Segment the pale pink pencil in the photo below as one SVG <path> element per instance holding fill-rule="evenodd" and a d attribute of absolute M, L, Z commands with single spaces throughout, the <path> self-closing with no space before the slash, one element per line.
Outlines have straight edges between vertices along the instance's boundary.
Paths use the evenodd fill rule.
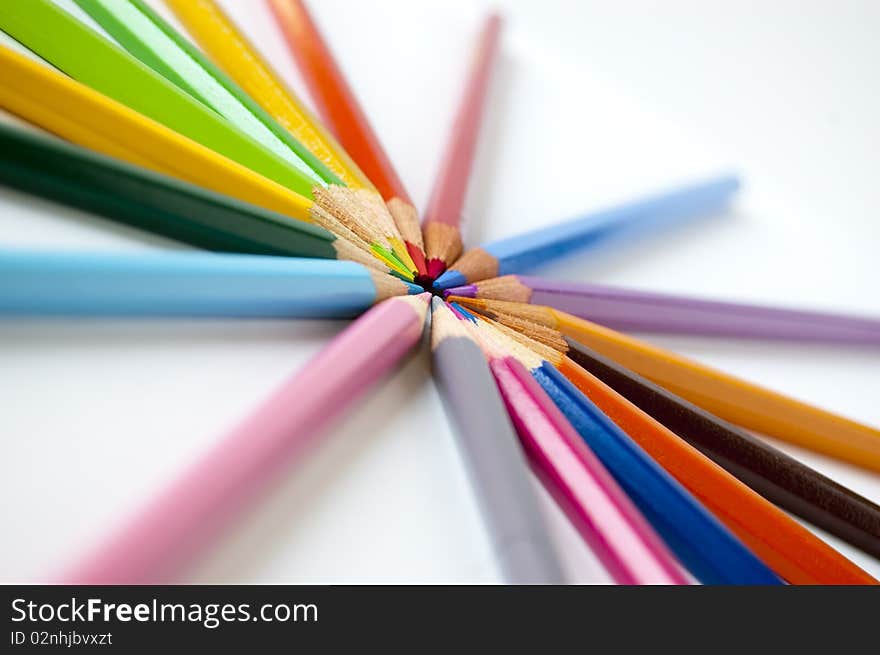
<path fill-rule="evenodd" d="M 419 296 L 390 298 L 369 310 L 324 348 L 308 365 L 288 381 L 201 460 L 132 519 L 124 528 L 65 575 L 61 582 L 69 584 L 153 584 L 171 580 L 232 521 L 271 482 L 293 465 L 326 426 L 399 361 L 420 339 L 429 299 L 428 293 Z"/>

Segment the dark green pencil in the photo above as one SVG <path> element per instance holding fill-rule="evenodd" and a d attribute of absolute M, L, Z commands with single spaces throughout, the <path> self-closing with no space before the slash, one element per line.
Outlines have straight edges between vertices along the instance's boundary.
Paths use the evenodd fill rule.
<path fill-rule="evenodd" d="M 201 248 L 213 251 L 335 259 L 358 259 L 350 255 L 351 245 L 321 227 L 289 218 L 283 215 L 77 146 L 50 135 L 0 122 L 0 183 L 94 213 L 106 218 Z"/>

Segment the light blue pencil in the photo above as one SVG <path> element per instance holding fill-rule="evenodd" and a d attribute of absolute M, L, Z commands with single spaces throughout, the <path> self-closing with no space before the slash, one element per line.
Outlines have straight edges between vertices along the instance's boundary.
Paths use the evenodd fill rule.
<path fill-rule="evenodd" d="M 137 316 L 351 318 L 389 296 L 423 293 L 423 288 L 374 271 L 354 262 L 315 259 L 191 252 L 101 253 L 0 250 L 0 315 Z"/>
<path fill-rule="evenodd" d="M 499 276 L 521 273 L 564 256 L 576 250 L 591 247 L 634 231 L 644 230 L 719 212 L 726 208 L 739 186 L 738 177 L 726 175 L 593 213 L 547 227 L 497 241 L 470 250 L 434 281 L 435 289 L 447 289 Z"/>

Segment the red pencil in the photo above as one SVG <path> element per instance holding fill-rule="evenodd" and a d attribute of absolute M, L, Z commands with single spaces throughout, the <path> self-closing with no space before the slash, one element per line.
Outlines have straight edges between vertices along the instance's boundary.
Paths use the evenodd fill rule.
<path fill-rule="evenodd" d="M 423 240 L 416 210 L 398 175 L 336 62 L 330 49 L 302 0 L 267 0 L 286 38 L 287 43 L 323 120 L 334 133 L 342 145 L 379 191 L 393 216 L 420 277 L 427 275 Z"/>
<path fill-rule="evenodd" d="M 473 162 L 494 62 L 497 55 L 502 20 L 498 14 L 491 14 L 486 18 L 479 37 L 471 70 L 434 185 L 432 195 L 424 218 L 423 229 L 428 275 L 432 280 L 440 275 L 462 252 L 462 242 L 460 228 L 463 206 Z"/>

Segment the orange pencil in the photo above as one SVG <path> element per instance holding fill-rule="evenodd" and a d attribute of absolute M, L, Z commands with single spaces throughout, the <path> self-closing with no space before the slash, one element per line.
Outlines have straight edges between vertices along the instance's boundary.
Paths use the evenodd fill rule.
<path fill-rule="evenodd" d="M 445 154 L 435 181 L 430 201 L 424 219 L 423 230 L 429 277 L 433 280 L 446 270 L 447 266 L 458 258 L 462 251 L 462 241 L 460 227 L 462 211 L 477 144 L 482 117 L 494 60 L 497 55 L 501 24 L 501 17 L 492 13 L 485 21 L 478 40 L 471 72 L 447 144 Z"/>
<path fill-rule="evenodd" d="M 375 186 L 385 201 L 396 223 L 419 275 L 427 276 L 423 239 L 416 210 L 399 177 L 335 60 L 330 49 L 304 4 L 301 0 L 267 0 L 278 22 L 323 120 L 331 128 L 342 145 Z"/>

